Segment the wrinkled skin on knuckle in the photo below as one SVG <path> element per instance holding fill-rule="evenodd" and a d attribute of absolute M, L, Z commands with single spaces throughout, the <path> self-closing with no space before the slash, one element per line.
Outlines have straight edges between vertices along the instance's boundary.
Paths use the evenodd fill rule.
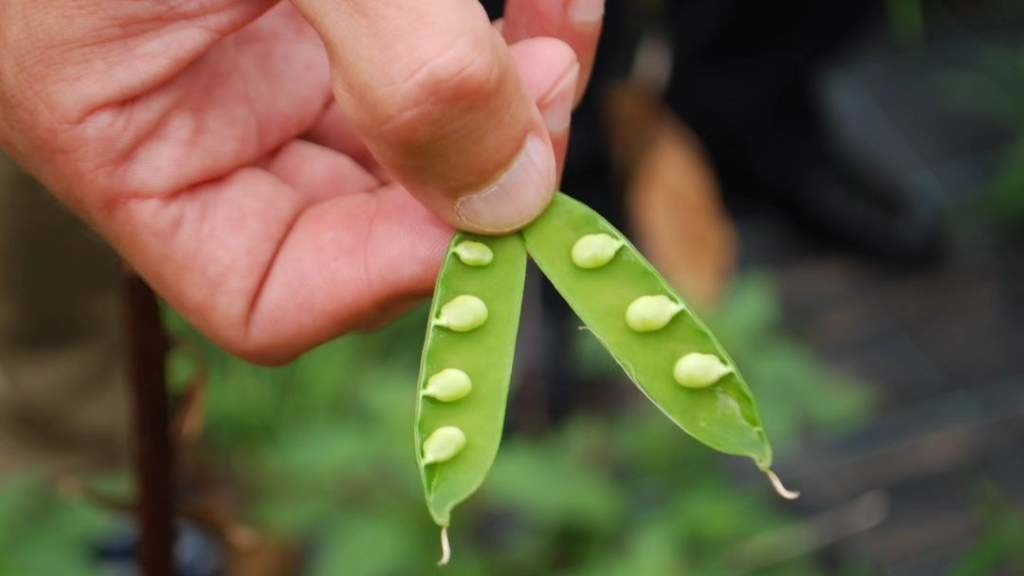
<path fill-rule="evenodd" d="M 465 41 L 456 43 L 437 56 L 423 59 L 409 76 L 381 99 L 381 106 L 369 115 L 384 139 L 398 147 L 413 149 L 423 147 L 448 135 L 460 133 L 466 121 L 483 112 L 500 100 L 505 92 L 508 79 L 506 57 L 489 36 L 484 42 Z"/>
<path fill-rule="evenodd" d="M 382 165 L 387 166 L 398 180 L 438 213 L 444 213 L 450 205 L 439 198 L 461 195 L 480 188 L 493 180 L 506 168 L 522 145 L 527 132 L 533 126 L 535 109 L 529 105 L 501 37 L 495 36 L 484 44 L 467 42 L 454 45 L 442 55 L 425 64 L 370 102 L 359 102 L 353 116 L 359 119 L 361 132 L 366 134 L 369 148 Z"/>

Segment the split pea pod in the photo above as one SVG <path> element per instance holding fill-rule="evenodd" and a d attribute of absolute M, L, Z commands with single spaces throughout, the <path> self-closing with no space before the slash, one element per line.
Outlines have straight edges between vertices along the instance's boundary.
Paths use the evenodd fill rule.
<path fill-rule="evenodd" d="M 442 566 L 449 560 L 447 535 L 452 509 L 478 489 L 494 461 L 501 439 L 522 301 L 527 256 L 522 238 L 517 234 L 501 237 L 481 237 L 460 233 L 453 239 L 445 264 L 437 282 L 421 362 L 415 436 L 416 453 L 429 512 L 442 530 Z"/>
<path fill-rule="evenodd" d="M 771 471 L 772 451 L 750 389 L 718 341 L 634 246 L 602 217 L 584 205 L 559 193 L 546 213 L 522 232 L 529 254 L 571 307 L 614 357 L 637 387 L 668 417 L 694 438 L 723 453 L 749 457 L 767 474 L 781 495 L 791 497 Z"/>

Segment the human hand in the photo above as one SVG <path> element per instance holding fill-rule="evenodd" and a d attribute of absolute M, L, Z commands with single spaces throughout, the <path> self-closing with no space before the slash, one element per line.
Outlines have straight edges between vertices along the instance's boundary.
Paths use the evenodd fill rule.
<path fill-rule="evenodd" d="M 548 203 L 564 158 L 571 109 L 588 76 L 600 30 L 603 0 L 511 0 L 498 34 L 474 0 L 5 0 L 0 6 L 0 144 L 100 233 L 171 304 L 218 344 L 250 360 L 277 364 L 344 332 L 375 324 L 430 292 L 454 227 L 485 233 L 509 232 L 531 221 Z"/>

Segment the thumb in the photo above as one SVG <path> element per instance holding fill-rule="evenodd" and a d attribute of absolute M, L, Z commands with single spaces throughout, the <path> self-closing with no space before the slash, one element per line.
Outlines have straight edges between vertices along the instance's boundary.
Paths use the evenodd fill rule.
<path fill-rule="evenodd" d="M 556 185 L 558 171 L 548 125 L 565 129 L 572 106 L 559 106 L 549 93 L 574 82 L 579 69 L 572 51 L 555 44 L 548 50 L 532 50 L 529 62 L 514 57 L 476 0 L 389 0 L 293 0 L 325 41 L 332 66 L 336 99 L 379 162 L 422 203 L 456 228 L 487 234 L 510 232 L 527 224 L 546 208 Z M 541 95 L 553 105 L 543 115 L 531 95 Z M 529 67 L 529 92 L 516 65 Z"/>

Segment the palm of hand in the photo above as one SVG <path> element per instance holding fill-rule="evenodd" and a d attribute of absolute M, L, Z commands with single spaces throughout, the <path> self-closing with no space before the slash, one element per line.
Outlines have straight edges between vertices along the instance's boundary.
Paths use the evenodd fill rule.
<path fill-rule="evenodd" d="M 105 78 L 103 99 L 140 81 L 151 85 L 142 96 L 91 111 L 75 128 L 72 142 L 83 150 L 72 178 L 87 180 L 86 194 L 68 200 L 90 212 L 103 211 L 104 231 L 152 283 L 171 290 L 176 306 L 214 337 L 248 355 L 274 361 L 338 332 L 370 324 L 394 306 L 429 293 L 451 230 L 379 170 L 333 100 L 327 58 L 322 41 L 287 2 L 214 45 L 209 43 L 260 7 L 242 6 L 228 13 L 208 15 L 156 42 L 146 37 L 149 63 L 133 63 L 123 77 Z M 141 37 L 119 39 L 118 52 L 129 53 Z M 131 70 L 153 71 L 150 78 L 136 78 Z M 139 228 L 147 230 L 140 243 Z"/>
<path fill-rule="evenodd" d="M 453 229 L 441 220 L 466 222 L 453 212 L 467 193 L 486 197 L 492 177 L 526 174 L 533 180 L 507 179 L 515 206 L 501 202 L 492 231 L 535 215 L 549 196 L 567 141 L 568 120 L 580 77 L 586 78 L 600 30 L 600 5 L 591 0 L 509 0 L 504 38 L 563 37 L 569 42 L 539 38 L 510 46 L 490 27 L 480 7 L 463 0 L 377 2 L 373 0 L 217 0 L 204 1 L 96 0 L 7 0 L 0 11 L 0 143 L 80 215 L 87 219 L 162 296 L 220 345 L 253 360 L 280 362 L 340 333 L 378 323 L 430 292 Z M 532 202 L 519 202 L 521 181 L 534 193 Z M 434 211 L 428 211 L 408 193 L 409 188 Z M 582 72 L 574 50 L 584 55 Z M 396 179 L 381 164 L 397 169 Z M 354 111 L 351 123 L 342 109 Z"/>

